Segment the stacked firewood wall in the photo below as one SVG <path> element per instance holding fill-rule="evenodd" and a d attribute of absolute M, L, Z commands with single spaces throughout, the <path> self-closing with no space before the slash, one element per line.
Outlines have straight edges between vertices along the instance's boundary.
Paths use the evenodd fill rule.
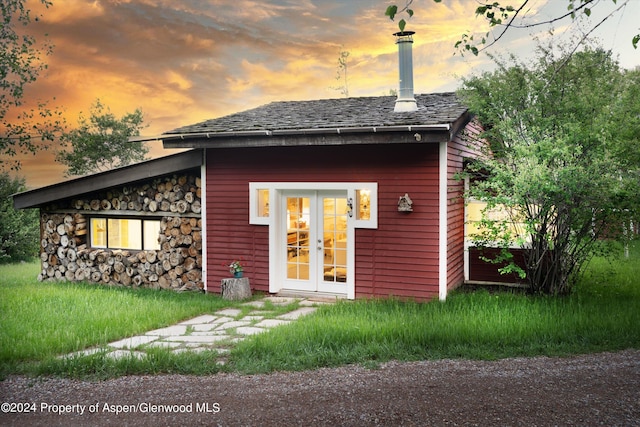
<path fill-rule="evenodd" d="M 201 188 L 200 178 L 194 175 L 174 176 L 138 185 L 110 190 L 91 198 L 70 200 L 61 205 L 48 207 L 41 212 L 41 267 L 40 280 L 60 280 L 93 282 L 121 286 L 179 290 L 203 290 L 202 273 L 202 249 Z M 147 219 L 160 219 L 159 250 L 92 249 L 88 240 L 89 217 L 93 214 L 107 217 L 116 210 L 134 216 L 139 215 Z M 119 215 L 113 218 L 123 218 Z"/>

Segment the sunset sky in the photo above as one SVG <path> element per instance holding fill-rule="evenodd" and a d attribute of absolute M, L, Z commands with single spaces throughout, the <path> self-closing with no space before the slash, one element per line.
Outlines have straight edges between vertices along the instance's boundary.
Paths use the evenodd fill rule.
<path fill-rule="evenodd" d="M 46 33 L 55 47 L 52 55 L 47 58 L 49 68 L 26 93 L 25 100 L 30 103 L 55 98 L 51 105 L 63 107 L 69 124 L 74 126 L 81 111 L 87 112 L 97 98 L 119 116 L 141 107 L 148 126 L 142 134 L 157 135 L 177 127 L 255 107 L 273 101 L 341 97 L 336 76 L 340 50 L 348 51 L 348 87 L 350 96 L 378 96 L 397 88 L 397 51 L 392 34 L 398 27 L 383 15 L 389 0 L 180 0 L 53 0 L 53 7 L 41 9 L 34 0 L 26 3 L 41 17 L 29 27 L 37 39 Z M 474 17 L 477 0 L 414 0 L 414 15 L 406 28 L 416 32 L 414 47 L 414 84 L 416 94 L 456 90 L 460 77 L 492 68 L 492 60 L 485 54 L 459 56 L 453 46 L 463 32 L 485 33 L 488 29 L 484 20 Z M 640 66 L 640 51 L 632 48 L 631 37 L 639 32 L 640 0 L 631 0 L 624 10 L 606 21 L 594 33 L 603 48 L 612 50 L 624 68 Z M 30 189 L 62 181 L 64 168 L 53 161 L 53 147 L 46 152 L 22 158 L 21 176 L 25 176 Z M 547 38 L 549 28 L 513 30 L 489 52 L 495 54 L 510 52 L 525 58 L 531 57 L 535 48 L 534 37 Z M 601 0 L 593 9 L 592 17 L 580 24 L 567 21 L 556 23 L 556 31 L 564 41 L 581 29 L 589 29 L 617 7 L 611 0 Z M 567 9 L 567 0 L 532 0 L 524 16 L 527 22 L 543 21 Z M 151 157 L 174 153 L 153 142 Z"/>

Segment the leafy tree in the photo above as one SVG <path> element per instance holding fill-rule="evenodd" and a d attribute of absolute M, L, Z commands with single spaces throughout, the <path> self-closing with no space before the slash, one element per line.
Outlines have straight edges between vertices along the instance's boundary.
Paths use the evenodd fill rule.
<path fill-rule="evenodd" d="M 638 167 L 640 161 L 640 67 L 633 70 L 626 70 L 624 74 L 623 89 L 616 107 L 612 112 L 611 116 L 618 130 L 618 136 L 617 143 L 611 149 L 613 155 L 621 160 L 623 169 L 631 175 L 635 174 L 636 180 L 627 180 L 621 184 L 619 202 L 619 208 L 628 213 L 628 217 L 632 219 L 633 223 L 627 221 L 623 224 L 621 232 L 625 245 L 625 255 L 629 257 L 628 248 L 629 242 L 634 236 L 634 230 L 637 234 L 640 223 L 640 192 L 638 183 L 640 179 L 640 171 Z"/>
<path fill-rule="evenodd" d="M 539 48 L 537 61 L 527 66 L 512 56 L 507 63 L 497 60 L 499 69 L 463 80 L 460 94 L 486 129 L 485 137 L 490 143 L 490 152 L 469 168 L 479 178 L 469 193 L 471 197 L 488 202 L 482 220 L 483 232 L 474 238 L 479 246 L 497 245 L 503 249 L 496 261 L 510 261 L 509 246 L 517 243 L 525 247 L 526 275 L 533 293 L 564 294 L 569 291 L 593 252 L 599 239 L 613 236 L 618 227 L 637 214 L 640 183 L 640 123 L 637 72 L 625 73 L 611 57 L 611 53 L 599 49 L 573 53 L 564 48 L 558 56 L 552 49 Z M 506 218 L 491 217 L 491 211 L 498 209 L 509 214 Z M 505 271 L 519 270 L 511 263 Z M 514 233 L 518 226 L 522 232 L 519 236 Z"/>
<path fill-rule="evenodd" d="M 144 160 L 149 149 L 140 142 L 129 142 L 129 137 L 140 135 L 140 131 L 143 127 L 143 112 L 137 108 L 134 113 L 127 113 L 119 119 L 106 107 L 98 99 L 91 107 L 89 117 L 80 115 L 78 128 L 63 134 L 61 140 L 66 149 L 70 143 L 71 151 L 61 150 L 56 153 L 56 160 L 67 166 L 66 176 L 81 175 L 108 170 Z"/>
<path fill-rule="evenodd" d="M 515 19 L 528 6 L 529 0 L 521 0 L 514 5 L 507 5 L 500 2 L 484 3 L 480 2 L 475 11 L 475 16 L 482 16 L 487 22 L 491 29 L 498 27 L 502 29 L 493 38 L 489 31 L 477 40 L 473 34 L 462 34 L 461 38 L 454 46 L 463 53 L 470 52 L 476 55 L 481 51 L 497 43 L 510 29 L 529 28 L 544 26 L 567 19 L 574 19 L 591 16 L 594 7 L 598 4 L 600 0 L 567 0 L 567 11 L 545 21 L 516 23 Z M 393 21 L 396 15 L 406 13 L 408 19 L 415 14 L 411 6 L 414 0 L 405 0 L 405 6 L 399 7 L 394 4 L 387 7 L 385 14 Z M 583 41 L 599 26 L 618 12 L 623 10 L 630 0 L 623 0 L 618 5 L 618 0 L 610 0 L 618 6 L 612 13 L 605 16 L 584 35 L 578 45 Z M 632 44 L 636 49 L 640 41 L 640 33 L 632 37 Z M 398 23 L 399 31 L 404 31 L 407 21 L 403 18 Z M 437 4 L 443 0 L 432 0 Z"/>
<path fill-rule="evenodd" d="M 31 259 L 38 255 L 40 230 L 39 223 L 39 213 L 37 209 L 19 210 L 14 209 L 11 195 L 26 190 L 24 178 L 11 178 L 7 172 L 2 172 L 0 178 L 0 263 L 18 262 Z"/>
<path fill-rule="evenodd" d="M 26 0 L 3 0 L 0 4 L 0 81 L 0 156 L 0 170 L 9 166 L 16 169 L 20 167 L 20 162 L 5 160 L 9 157 L 13 157 L 18 153 L 35 153 L 42 145 L 38 142 L 53 141 L 56 133 L 64 129 L 65 123 L 60 110 L 48 108 L 46 101 L 41 101 L 34 108 L 24 104 L 23 98 L 26 88 L 37 79 L 47 66 L 42 59 L 52 52 L 52 46 L 46 43 L 40 48 L 32 35 L 22 34 L 16 27 L 26 27 L 32 22 L 30 12 L 25 6 Z M 39 0 L 47 8 L 53 4 L 47 0 Z"/>

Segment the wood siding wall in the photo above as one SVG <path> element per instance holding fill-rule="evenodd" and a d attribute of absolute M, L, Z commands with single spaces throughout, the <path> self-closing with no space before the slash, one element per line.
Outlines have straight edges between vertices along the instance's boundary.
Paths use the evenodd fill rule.
<path fill-rule="evenodd" d="M 478 138 L 482 130 L 477 121 L 471 121 L 465 128 L 463 132 L 455 136 L 453 140 L 448 144 L 447 157 L 447 217 L 448 221 L 447 234 L 447 289 L 451 290 L 461 285 L 464 281 L 464 244 L 465 240 L 464 229 L 465 214 L 464 191 L 464 181 L 455 176 L 464 170 L 464 160 L 477 158 L 481 153 L 483 142 Z"/>
<path fill-rule="evenodd" d="M 455 138 L 449 146 L 448 155 L 448 169 L 449 182 L 448 186 L 449 200 L 448 206 L 449 218 L 449 229 L 452 230 L 452 225 L 464 220 L 464 202 L 462 196 L 464 189 L 464 182 L 454 179 L 455 173 L 463 169 L 465 160 L 482 157 L 486 142 L 479 137 L 483 130 L 477 121 L 471 121 L 462 133 Z M 469 247 L 469 281 L 476 283 L 497 283 L 520 284 L 527 282 L 514 274 L 501 275 L 498 270 L 506 265 L 504 264 L 497 265 L 481 260 L 482 256 L 494 258 L 500 250 L 488 248 L 482 249 L 474 247 Z M 448 265 L 448 289 L 461 285 L 464 281 L 463 270 L 463 261 L 460 257 L 464 246 L 464 236 L 457 227 L 450 235 L 448 239 L 449 248 Z M 512 249 L 515 261 L 520 266 L 524 268 L 524 251 L 517 249 Z"/>
<path fill-rule="evenodd" d="M 378 229 L 356 229 L 356 278 L 355 285 L 356 297 L 394 296 L 428 299 L 438 296 L 438 144 L 391 144 L 384 145 L 256 148 L 240 150 L 216 149 L 207 150 L 207 269 L 208 291 L 219 292 L 221 279 L 229 276 L 227 265 L 235 259 L 241 259 L 254 289 L 268 292 L 269 262 L 268 226 L 249 225 L 249 182 L 378 182 Z M 402 213 L 397 211 L 398 198 L 407 192 L 413 201 L 413 213 Z"/>
<path fill-rule="evenodd" d="M 472 246 L 469 250 L 469 264 L 470 282 L 504 283 L 507 284 L 527 284 L 527 279 L 521 279 L 516 273 L 506 274 L 500 274 L 499 269 L 505 267 L 507 263 L 493 264 L 485 261 L 480 257 L 495 258 L 501 250 L 493 248 L 487 248 L 481 249 Z M 524 250 L 520 249 L 509 249 L 514 257 L 514 262 L 519 266 L 525 268 Z"/>

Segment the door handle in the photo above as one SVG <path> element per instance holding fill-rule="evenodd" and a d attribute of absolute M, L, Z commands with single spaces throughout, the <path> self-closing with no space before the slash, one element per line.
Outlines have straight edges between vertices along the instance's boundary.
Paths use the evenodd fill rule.
<path fill-rule="evenodd" d="M 318 244 L 317 249 L 320 250 L 324 249 L 322 247 L 322 240 L 320 239 L 317 240 Z"/>

